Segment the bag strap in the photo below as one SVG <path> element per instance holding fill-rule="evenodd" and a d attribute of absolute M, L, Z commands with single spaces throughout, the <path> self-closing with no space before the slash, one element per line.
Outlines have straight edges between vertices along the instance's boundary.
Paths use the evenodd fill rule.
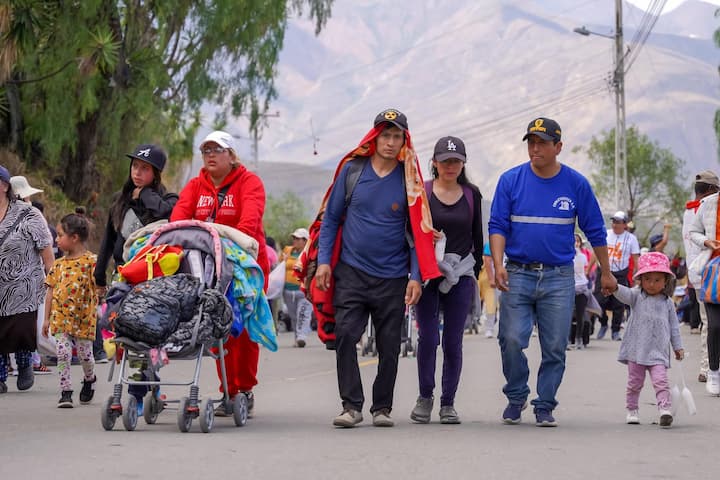
<path fill-rule="evenodd" d="M 461 184 L 463 195 L 469 207 L 472 219 L 474 219 L 474 198 L 472 189 L 467 184 Z M 431 197 L 433 184 L 433 180 L 428 180 L 424 182 L 425 191 L 429 202 Z"/>
<path fill-rule="evenodd" d="M 345 181 L 345 211 L 349 205 L 353 191 L 357 184 L 367 160 L 365 157 L 360 157 L 349 161 L 348 169 Z"/>
<path fill-rule="evenodd" d="M 29 209 L 20 214 L 16 219 L 9 229 L 5 232 L 0 240 L 0 246 L 2 246 L 5 241 L 10 234 L 13 230 L 20 222 L 22 220 L 26 217 L 29 212 Z"/>
<path fill-rule="evenodd" d="M 224 200 L 229 189 L 231 185 L 230 183 L 219 190 L 217 196 L 217 201 L 216 205 L 211 214 L 206 221 L 209 223 L 214 223 L 217 213 L 221 207 Z"/>

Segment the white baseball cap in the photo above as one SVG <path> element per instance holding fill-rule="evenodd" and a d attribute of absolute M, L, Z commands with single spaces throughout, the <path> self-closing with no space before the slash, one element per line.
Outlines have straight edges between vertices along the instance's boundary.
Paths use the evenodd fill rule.
<path fill-rule="evenodd" d="M 233 136 L 226 132 L 217 130 L 218 131 L 214 131 L 207 135 L 200 145 L 201 150 L 205 144 L 209 142 L 214 142 L 222 147 L 231 149 L 236 152 L 235 144 L 235 140 Z"/>
<path fill-rule="evenodd" d="M 14 176 L 10 178 L 10 183 L 12 187 L 13 192 L 18 195 L 21 199 L 25 199 L 35 194 L 44 192 L 43 190 L 32 187 L 24 176 Z"/>
<path fill-rule="evenodd" d="M 303 228 L 298 228 L 293 232 L 291 236 L 297 238 L 301 238 L 306 240 L 309 239 L 309 233 L 307 229 Z"/>

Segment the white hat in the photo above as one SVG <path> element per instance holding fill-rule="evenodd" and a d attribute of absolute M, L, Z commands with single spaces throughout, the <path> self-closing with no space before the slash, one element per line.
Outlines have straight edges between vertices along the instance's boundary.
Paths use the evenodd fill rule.
<path fill-rule="evenodd" d="M 301 238 L 306 240 L 309 239 L 309 233 L 307 229 L 303 228 L 298 228 L 293 232 L 291 236 L 297 238 Z"/>
<path fill-rule="evenodd" d="M 236 152 L 235 144 L 235 140 L 232 135 L 226 132 L 217 130 L 218 131 L 214 131 L 207 135 L 200 145 L 200 149 L 202 149 L 204 145 L 209 142 L 214 142 L 222 147 L 231 149 Z"/>
<path fill-rule="evenodd" d="M 621 221 L 625 223 L 627 223 L 628 219 L 626 213 L 623 211 L 618 211 L 610 218 L 612 219 Z"/>
<path fill-rule="evenodd" d="M 23 176 L 14 176 L 10 178 L 10 183 L 12 187 L 13 192 L 18 195 L 22 200 L 36 194 L 44 191 L 30 186 L 28 180 Z"/>

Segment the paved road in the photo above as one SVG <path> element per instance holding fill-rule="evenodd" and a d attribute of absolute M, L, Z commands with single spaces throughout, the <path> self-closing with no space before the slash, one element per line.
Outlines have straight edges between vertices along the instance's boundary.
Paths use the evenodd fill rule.
<path fill-rule="evenodd" d="M 413 425 L 408 417 L 417 395 L 416 367 L 413 358 L 401 358 L 395 400 L 395 429 L 372 428 L 366 404 L 365 421 L 358 429 L 334 430 L 330 421 L 339 412 L 333 355 L 313 340 L 306 349 L 292 348 L 290 334 L 281 334 L 279 352 L 261 352 L 260 384 L 256 389 L 256 417 L 238 429 L 229 418 L 217 418 L 212 433 L 202 434 L 196 421 L 187 435 L 177 431 L 175 411 L 163 411 L 156 425 L 145 425 L 141 419 L 135 432 L 124 432 L 121 420 L 110 433 L 100 426 L 100 402 L 110 394 L 112 384 L 104 382 L 109 365 L 98 366 L 98 377 L 102 377 L 93 404 L 68 410 L 54 408 L 58 398 L 56 375 L 36 377 L 36 384 L 29 392 L 17 392 L 11 376 L 9 393 L 0 396 L 0 478 L 114 479 L 119 478 L 192 478 L 200 475 L 282 479 L 471 478 L 496 479 L 529 478 L 635 479 L 639 478 L 704 479 L 718 472 L 709 452 L 719 437 L 720 399 L 709 397 L 696 379 L 700 336 L 690 335 L 683 326 L 684 342 L 691 356 L 684 365 L 700 413 L 692 418 L 682 411 L 671 430 L 662 430 L 650 422 L 655 419 L 654 395 L 648 382 L 641 398 L 641 426 L 624 425 L 625 368 L 614 360 L 619 344 L 608 340 L 594 341 L 588 350 L 568 352 L 568 368 L 559 395 L 558 428 L 536 428 L 529 409 L 518 426 L 503 425 L 499 419 L 505 403 L 497 342 L 480 336 L 465 336 L 465 366 L 456 405 L 464 423 L 457 426 L 440 425 L 436 416 L 430 425 Z M 194 363 L 178 360 L 163 370 L 163 377 L 190 376 Z M 212 395 L 216 385 L 213 365 L 206 361 L 202 371 L 201 393 Z M 375 360 L 364 358 L 362 366 L 367 397 L 375 369 Z M 529 351 L 533 376 L 540 358 L 535 339 Z M 182 393 L 167 387 L 167 395 L 178 397 Z M 73 374 L 80 378 L 80 367 L 73 367 Z"/>

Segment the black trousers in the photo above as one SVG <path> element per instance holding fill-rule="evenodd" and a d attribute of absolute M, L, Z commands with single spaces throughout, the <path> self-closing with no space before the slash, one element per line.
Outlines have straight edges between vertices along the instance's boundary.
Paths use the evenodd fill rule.
<path fill-rule="evenodd" d="M 361 411 L 364 403 L 363 390 L 358 362 L 356 345 L 360 341 L 368 322 L 368 316 L 372 318 L 376 339 L 379 361 L 373 388 L 371 412 L 392 408 L 405 308 L 404 297 L 408 278 L 387 279 L 374 277 L 343 263 L 338 263 L 333 273 L 335 284 L 334 294 L 337 374 L 339 391 L 343 407 Z"/>
<path fill-rule="evenodd" d="M 700 306 L 697 299 L 697 294 L 696 289 L 688 287 L 688 294 L 689 304 L 684 313 L 683 318 L 689 323 L 691 328 L 695 329 L 700 327 L 701 323 L 700 310 Z"/>
<path fill-rule="evenodd" d="M 611 332 L 619 332 L 622 324 L 625 318 L 626 310 L 626 306 L 612 295 L 605 297 L 601 292 L 601 284 L 600 279 L 601 273 L 598 269 L 598 279 L 596 282 L 594 294 L 602 310 L 602 314 L 599 320 L 602 326 L 607 326 L 608 321 L 607 310 L 612 311 L 612 317 Z M 618 283 L 625 286 L 629 286 L 627 275 L 628 270 L 624 269 L 617 272 L 612 272 Z"/>
<path fill-rule="evenodd" d="M 715 371 L 720 370 L 720 304 L 705 303 L 708 324 L 707 327 L 707 337 L 708 355 L 709 369 Z"/>

